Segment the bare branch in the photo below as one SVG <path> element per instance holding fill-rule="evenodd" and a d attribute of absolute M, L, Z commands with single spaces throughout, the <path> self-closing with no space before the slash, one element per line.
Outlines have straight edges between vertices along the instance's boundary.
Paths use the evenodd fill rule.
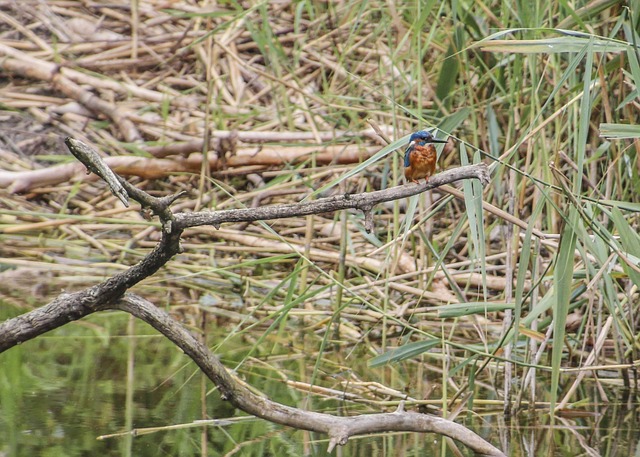
<path fill-rule="evenodd" d="M 402 405 L 395 412 L 344 417 L 306 411 L 280 404 L 255 394 L 238 382 L 233 377 L 211 352 L 183 327 L 162 310 L 143 298 L 132 294 L 127 294 L 112 307 L 128 312 L 149 324 L 183 350 L 217 386 L 223 399 L 228 401 L 238 408 L 252 415 L 286 426 L 328 434 L 331 443 L 329 451 L 338 444 L 345 445 L 351 436 L 392 431 L 406 431 L 441 434 L 461 442 L 480 455 L 493 456 L 504 456 L 502 452 L 462 425 L 436 416 L 405 411 Z"/>
<path fill-rule="evenodd" d="M 95 150 L 84 143 L 71 137 L 66 137 L 65 143 L 72 154 L 86 167 L 88 171 L 97 175 L 107 183 L 113 195 L 117 197 L 126 207 L 129 207 L 128 196 L 118 177 L 106 164 L 99 154 Z"/>
<path fill-rule="evenodd" d="M 245 222 L 303 216 L 348 209 L 358 209 L 364 212 L 370 211 L 372 207 L 380 203 L 409 197 L 443 185 L 464 179 L 478 179 L 484 184 L 489 183 L 489 174 L 486 165 L 481 163 L 452 169 L 443 172 L 430 178 L 427 183 L 402 185 L 388 189 L 366 193 L 356 194 L 346 194 L 295 204 L 266 206 L 258 208 L 239 209 L 209 212 L 187 213 L 175 214 L 176 225 L 182 229 L 202 225 L 210 225 L 217 227 L 226 222 Z"/>
<path fill-rule="evenodd" d="M 152 275 L 172 258 L 180 250 L 179 242 L 182 231 L 174 230 L 170 232 L 164 231 L 160 243 L 139 263 L 99 284 L 77 292 L 62 294 L 51 302 L 41 307 L 0 323 L 0 353 L 16 345 L 34 338 L 49 331 L 60 327 L 70 322 L 104 309 L 115 302 L 131 287 L 147 277 Z"/>
<path fill-rule="evenodd" d="M 108 185 L 112 193 L 127 207 L 129 206 L 127 196 L 139 202 L 143 208 L 151 209 L 154 214 L 158 215 L 166 231 L 171 231 L 171 223 L 173 220 L 173 214 L 170 209 L 171 204 L 176 200 L 182 196 L 185 192 L 180 192 L 176 194 L 160 198 L 154 197 L 147 193 L 135 187 L 113 172 L 99 154 L 94 149 L 82 142 L 70 137 L 66 137 L 65 143 L 72 154 L 92 172 L 104 180 Z"/>

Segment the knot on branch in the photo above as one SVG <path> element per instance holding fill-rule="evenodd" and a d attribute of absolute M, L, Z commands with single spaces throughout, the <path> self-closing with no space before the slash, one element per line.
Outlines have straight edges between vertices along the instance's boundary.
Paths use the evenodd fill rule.
<path fill-rule="evenodd" d="M 344 426 L 340 426 L 335 429 L 329 431 L 330 439 L 328 449 L 328 453 L 331 453 L 337 445 L 343 446 L 347 444 L 349 437 L 349 435 L 347 430 Z"/>
<path fill-rule="evenodd" d="M 481 164 L 477 164 L 477 169 L 478 167 L 479 174 L 478 178 L 483 186 L 487 185 L 491 182 L 489 169 L 487 165 L 483 163 L 479 163 Z"/>
<path fill-rule="evenodd" d="M 373 205 L 364 205 L 360 208 L 363 213 L 365 220 L 364 226 L 367 233 L 371 233 L 374 229 L 373 210 Z"/>

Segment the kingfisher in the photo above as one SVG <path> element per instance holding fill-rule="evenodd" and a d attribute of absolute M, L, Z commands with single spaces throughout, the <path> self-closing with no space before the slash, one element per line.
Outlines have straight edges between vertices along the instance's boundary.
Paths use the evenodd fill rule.
<path fill-rule="evenodd" d="M 426 131 L 419 131 L 411 134 L 409 145 L 405 152 L 404 161 L 405 170 L 404 173 L 406 179 L 418 184 L 418 179 L 425 178 L 425 182 L 428 182 L 429 177 L 435 174 L 437 158 L 437 153 L 433 143 L 447 143 L 447 140 L 441 140 L 435 139 L 431 133 Z"/>

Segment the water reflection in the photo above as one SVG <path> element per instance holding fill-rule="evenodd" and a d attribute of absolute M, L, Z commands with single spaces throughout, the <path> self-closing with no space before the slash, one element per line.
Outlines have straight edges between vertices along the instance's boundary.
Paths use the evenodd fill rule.
<path fill-rule="evenodd" d="M 242 416 L 218 397 L 215 391 L 205 397 L 202 393 L 213 390 L 186 357 L 144 325 L 136 323 L 134 336 L 122 336 L 128 317 L 114 313 L 91 317 L 87 321 L 69 326 L 0 354 L 0 455 L 10 457 L 97 455 L 111 456 L 212 455 L 323 455 L 327 445 L 326 437 L 288 429 L 259 420 L 192 425 L 203 418 L 222 418 Z M 552 426 L 545 408 L 522 412 L 506 422 L 500 411 L 480 410 L 457 419 L 512 456 L 638 455 L 638 398 L 627 390 L 586 384 L 576 397 L 584 399 L 580 407 L 565 411 Z M 394 434 L 353 438 L 342 450 L 342 455 L 357 456 L 435 455 L 439 456 L 472 455 L 467 449 L 434 435 Z M 334 413 L 344 410 L 345 404 L 332 400 L 310 398 L 291 391 L 280 379 L 267 379 L 257 372 L 245 374 L 248 381 L 281 402 Z M 136 429 L 163 427 L 161 431 L 132 437 L 128 434 L 99 441 L 96 437 L 128 431 L 127 421 Z M 348 404 L 349 414 L 365 410 L 363 406 Z M 127 364 L 133 365 L 133 380 L 127 384 Z M 127 388 L 131 393 L 131 404 L 127 407 Z M 604 392 L 608 401 L 601 401 Z"/>

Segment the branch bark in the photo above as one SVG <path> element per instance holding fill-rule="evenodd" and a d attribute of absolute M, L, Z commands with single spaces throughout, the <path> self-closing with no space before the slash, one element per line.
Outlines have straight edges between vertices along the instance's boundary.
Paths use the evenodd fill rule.
<path fill-rule="evenodd" d="M 183 213 L 175 215 L 176 226 L 185 229 L 189 227 L 204 225 L 210 225 L 217 227 L 226 222 L 246 222 L 302 216 L 349 209 L 359 209 L 366 213 L 370 212 L 375 205 L 385 202 L 409 197 L 443 185 L 464 179 L 479 179 L 485 186 L 489 181 L 489 173 L 486 165 L 481 163 L 452 169 L 443 172 L 430 178 L 427 183 L 401 185 L 388 189 L 358 194 L 346 194 L 295 204 L 266 206 L 257 208 L 237 209 L 211 212 Z"/>
<path fill-rule="evenodd" d="M 0 353 L 16 345 L 37 337 L 49 331 L 60 327 L 72 321 L 80 319 L 92 313 L 106 309 L 119 299 L 131 287 L 147 277 L 152 275 L 175 255 L 179 252 L 179 243 L 181 232 L 173 229 L 170 234 L 164 231 L 160 243 L 139 263 L 103 282 L 87 289 L 72 293 L 63 293 L 48 304 L 11 319 L 0 323 Z"/>
<path fill-rule="evenodd" d="M 358 435 L 391 431 L 429 432 L 444 435 L 461 442 L 478 454 L 489 456 L 504 456 L 502 452 L 462 425 L 436 416 L 405 411 L 401 405 L 396 412 L 343 417 L 321 413 L 306 411 L 280 404 L 255 394 L 238 382 L 233 377 L 213 354 L 190 333 L 162 310 L 143 298 L 132 294 L 128 294 L 114 304 L 113 308 L 128 312 L 152 326 L 184 351 L 217 386 L 223 398 L 245 412 L 281 425 L 327 434 L 330 438 L 329 453 L 337 445 L 345 445 L 350 437 Z"/>
<path fill-rule="evenodd" d="M 462 179 L 478 179 L 485 185 L 489 180 L 488 171 L 484 163 L 446 171 L 433 177 L 425 184 L 411 184 L 369 193 L 340 195 L 302 203 L 223 211 L 172 214 L 170 206 L 179 195 L 155 198 L 118 177 L 128 195 L 158 216 L 162 224 L 162 237 L 160 242 L 141 262 L 99 284 L 79 292 L 61 295 L 46 305 L 0 324 L 0 353 L 20 343 L 34 338 L 44 333 L 95 312 L 107 309 L 118 309 L 130 313 L 148 323 L 178 346 L 191 357 L 220 390 L 222 397 L 249 414 L 280 424 L 307 430 L 326 433 L 330 438 L 330 450 L 339 444 L 344 445 L 350 436 L 387 431 L 435 432 L 458 440 L 481 455 L 502 456 L 502 452 L 466 428 L 454 422 L 434 416 L 404 411 L 401 406 L 396 412 L 345 417 L 306 411 L 276 403 L 253 393 L 236 380 L 207 348 L 168 315 L 145 299 L 129 294 L 125 295 L 126 291 L 141 280 L 152 275 L 180 251 L 180 239 L 184 229 L 208 224 L 217 227 L 226 222 L 254 221 L 301 216 L 348 209 L 360 209 L 371 219 L 372 208 L 379 203 L 408 197 L 442 185 Z M 100 156 L 85 145 L 72 139 L 66 145 L 84 162 L 84 155 L 90 155 L 93 161 L 101 161 Z"/>

